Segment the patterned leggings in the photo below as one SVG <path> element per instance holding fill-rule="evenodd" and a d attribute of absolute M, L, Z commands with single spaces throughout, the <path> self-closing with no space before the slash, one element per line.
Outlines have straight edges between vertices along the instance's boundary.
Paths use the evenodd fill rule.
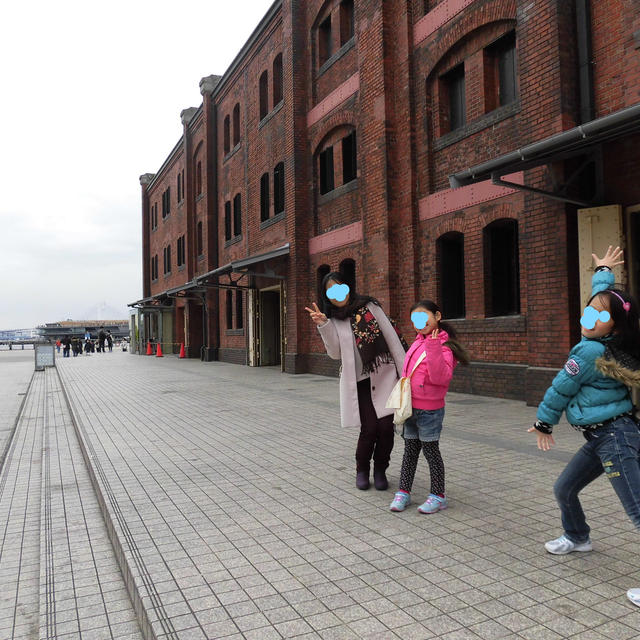
<path fill-rule="evenodd" d="M 437 495 L 444 495 L 445 491 L 445 468 L 439 448 L 439 441 L 423 442 L 417 439 L 405 439 L 405 447 L 400 476 L 399 490 L 410 493 L 415 475 L 420 452 L 422 450 L 429 466 L 431 481 L 431 493 Z"/>

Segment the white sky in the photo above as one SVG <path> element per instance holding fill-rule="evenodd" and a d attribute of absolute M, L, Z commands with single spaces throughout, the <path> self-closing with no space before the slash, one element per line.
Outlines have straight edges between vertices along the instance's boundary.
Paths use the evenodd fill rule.
<path fill-rule="evenodd" d="M 104 319 L 108 316 L 127 317 L 127 303 L 141 298 L 141 205 L 139 175 L 156 172 L 181 135 L 180 110 L 200 104 L 199 81 L 204 76 L 224 73 L 274 0 L 195 0 L 167 1 L 113 0 L 107 3 L 94 0 L 37 0 L 29 2 L 3 2 L 0 11 L 0 228 L 2 247 L 0 254 L 0 329 L 26 328 L 63 319 Z"/>

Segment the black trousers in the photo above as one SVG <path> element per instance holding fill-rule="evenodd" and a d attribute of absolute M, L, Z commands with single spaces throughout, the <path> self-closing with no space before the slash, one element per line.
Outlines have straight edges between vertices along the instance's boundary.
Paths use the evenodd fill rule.
<path fill-rule="evenodd" d="M 394 442 L 393 414 L 378 419 L 372 400 L 371 394 L 370 377 L 357 383 L 357 388 L 361 428 L 356 451 L 356 459 L 357 471 L 369 471 L 372 457 L 375 469 L 385 470 L 388 466 Z"/>

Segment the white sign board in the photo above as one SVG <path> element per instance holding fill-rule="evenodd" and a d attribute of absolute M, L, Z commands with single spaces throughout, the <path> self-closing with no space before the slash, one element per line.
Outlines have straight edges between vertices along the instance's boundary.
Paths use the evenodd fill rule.
<path fill-rule="evenodd" d="M 35 355 L 35 370 L 42 370 L 46 367 L 55 366 L 55 349 L 54 345 L 40 345 L 36 344 L 34 347 Z"/>

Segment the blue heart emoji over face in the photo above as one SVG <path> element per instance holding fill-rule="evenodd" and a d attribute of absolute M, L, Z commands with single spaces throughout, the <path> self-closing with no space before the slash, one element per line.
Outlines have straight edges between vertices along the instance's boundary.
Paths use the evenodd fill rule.
<path fill-rule="evenodd" d="M 604 322 L 608 322 L 611 317 L 609 312 L 605 310 L 601 311 L 596 310 L 593 306 L 587 306 L 584 310 L 583 315 L 580 322 L 583 327 L 587 329 L 594 329 L 597 320 Z"/>
<path fill-rule="evenodd" d="M 429 314 L 426 312 L 418 311 L 414 311 L 411 315 L 411 319 L 416 329 L 420 330 L 425 328 L 429 320 Z"/>
<path fill-rule="evenodd" d="M 346 284 L 335 284 L 327 289 L 326 294 L 328 298 L 342 302 L 346 299 L 349 293 L 349 286 Z"/>

